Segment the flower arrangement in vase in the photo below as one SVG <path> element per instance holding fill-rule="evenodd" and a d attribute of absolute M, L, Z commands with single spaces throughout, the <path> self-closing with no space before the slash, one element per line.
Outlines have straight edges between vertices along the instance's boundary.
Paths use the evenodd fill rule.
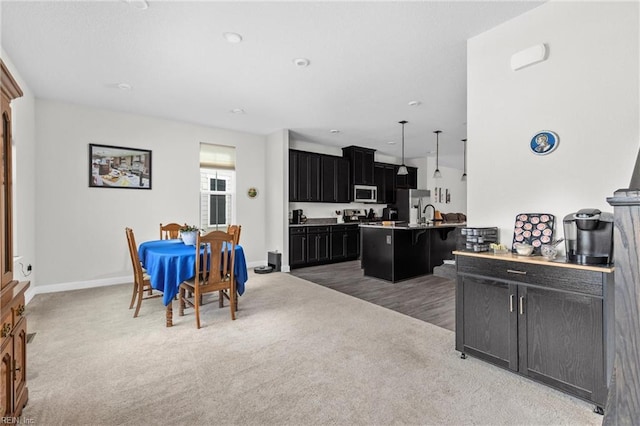
<path fill-rule="evenodd" d="M 200 228 L 192 225 L 185 225 L 180 228 L 180 234 L 184 244 L 187 245 L 196 245 L 197 234 L 200 232 Z"/>

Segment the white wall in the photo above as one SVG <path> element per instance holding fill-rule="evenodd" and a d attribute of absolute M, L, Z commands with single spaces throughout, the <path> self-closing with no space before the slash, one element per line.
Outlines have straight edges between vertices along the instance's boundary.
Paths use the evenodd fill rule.
<path fill-rule="evenodd" d="M 288 158 L 289 132 L 284 129 L 267 136 L 266 163 L 266 175 L 264 196 L 266 201 L 266 227 L 265 231 L 267 251 L 277 251 L 283 254 L 288 246 L 288 224 L 287 220 L 288 200 Z M 266 265 L 267 254 L 265 251 L 264 257 Z"/>
<path fill-rule="evenodd" d="M 589 207 L 612 211 L 606 200 L 616 189 L 628 187 L 639 144 L 638 121 L 639 80 L 638 7 L 637 2 L 550 2 L 468 41 L 468 213 L 470 226 L 499 226 L 502 242 L 511 245 L 515 215 L 521 212 L 544 212 L 556 215 L 556 236 L 563 235 L 562 218 L 567 214 Z M 513 72 L 510 67 L 510 55 L 540 43 L 547 44 L 549 52 L 547 61 Z M 559 135 L 560 143 L 555 152 L 545 156 L 535 156 L 527 148 L 531 137 L 540 130 L 553 130 Z"/>
<path fill-rule="evenodd" d="M 35 226 L 36 208 L 35 157 L 36 142 L 35 135 L 35 101 L 33 93 L 4 50 L 2 50 L 2 59 L 23 92 L 23 96 L 12 101 L 12 127 L 13 145 L 15 145 L 14 192 L 13 200 L 14 204 L 13 226 L 14 232 L 14 256 L 21 257 L 14 265 L 14 278 L 21 281 L 28 280 L 35 282 L 39 269 L 36 257 L 36 230 Z M 30 274 L 26 269 L 30 263 L 33 269 Z"/>
<path fill-rule="evenodd" d="M 51 101 L 36 100 L 36 189 L 37 205 L 35 223 L 37 232 L 38 286 L 46 286 L 49 291 L 56 285 L 91 281 L 102 282 L 130 276 L 130 263 L 124 230 L 128 226 L 133 228 L 138 242 L 158 238 L 158 227 L 160 222 L 199 223 L 199 146 L 200 142 L 236 146 L 237 222 L 242 225 L 242 243 L 248 263 L 262 264 L 266 254 L 265 233 L 265 198 L 269 194 L 263 186 L 265 179 L 265 137 L 128 114 Z M 152 149 L 152 190 L 141 190 L 88 187 L 88 143 Z M 252 200 L 245 194 L 250 187 L 258 187 L 262 195 Z"/>

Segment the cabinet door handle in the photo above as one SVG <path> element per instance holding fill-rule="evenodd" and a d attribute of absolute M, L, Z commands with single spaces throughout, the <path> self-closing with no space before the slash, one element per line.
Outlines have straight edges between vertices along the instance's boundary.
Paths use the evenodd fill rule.
<path fill-rule="evenodd" d="M 508 269 L 507 272 L 510 273 L 522 275 L 526 275 L 528 273 L 525 271 L 514 270 Z"/>
<path fill-rule="evenodd" d="M 522 295 L 519 299 L 519 314 L 522 315 L 524 314 L 524 298 Z"/>
<path fill-rule="evenodd" d="M 514 312 L 514 300 L 515 296 L 514 294 L 510 294 L 509 297 L 509 312 Z"/>

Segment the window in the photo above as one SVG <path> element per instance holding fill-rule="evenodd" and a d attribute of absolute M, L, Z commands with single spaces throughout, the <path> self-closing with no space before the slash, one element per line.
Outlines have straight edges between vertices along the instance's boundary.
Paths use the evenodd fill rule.
<path fill-rule="evenodd" d="M 201 189 L 201 203 L 200 226 L 204 229 L 221 229 L 225 230 L 228 225 L 235 222 L 235 148 L 208 144 L 200 144 Z"/>
<path fill-rule="evenodd" d="M 201 218 L 204 220 L 202 224 L 203 228 L 210 228 L 225 227 L 233 222 L 234 186 L 234 178 L 235 172 L 228 170 L 201 169 L 202 187 L 202 207 Z"/>

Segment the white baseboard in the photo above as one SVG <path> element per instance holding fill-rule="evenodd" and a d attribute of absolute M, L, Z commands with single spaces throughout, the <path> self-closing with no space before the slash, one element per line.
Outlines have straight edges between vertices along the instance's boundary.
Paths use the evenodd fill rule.
<path fill-rule="evenodd" d="M 41 286 L 31 286 L 26 292 L 25 294 L 26 304 L 37 294 L 42 294 L 91 288 L 130 283 L 132 282 L 132 275 L 128 275 L 124 277 L 117 277 L 87 281 L 82 281 L 47 285 Z"/>
<path fill-rule="evenodd" d="M 42 294 L 91 288 L 128 283 L 132 283 L 132 275 L 128 275 L 124 277 L 118 277 L 94 280 L 90 281 L 82 281 L 65 283 L 61 283 L 41 286 L 31 286 L 25 293 L 25 299 L 27 304 L 36 294 Z M 256 261 L 247 263 L 247 268 L 254 268 L 254 267 L 266 265 L 266 261 Z"/>

